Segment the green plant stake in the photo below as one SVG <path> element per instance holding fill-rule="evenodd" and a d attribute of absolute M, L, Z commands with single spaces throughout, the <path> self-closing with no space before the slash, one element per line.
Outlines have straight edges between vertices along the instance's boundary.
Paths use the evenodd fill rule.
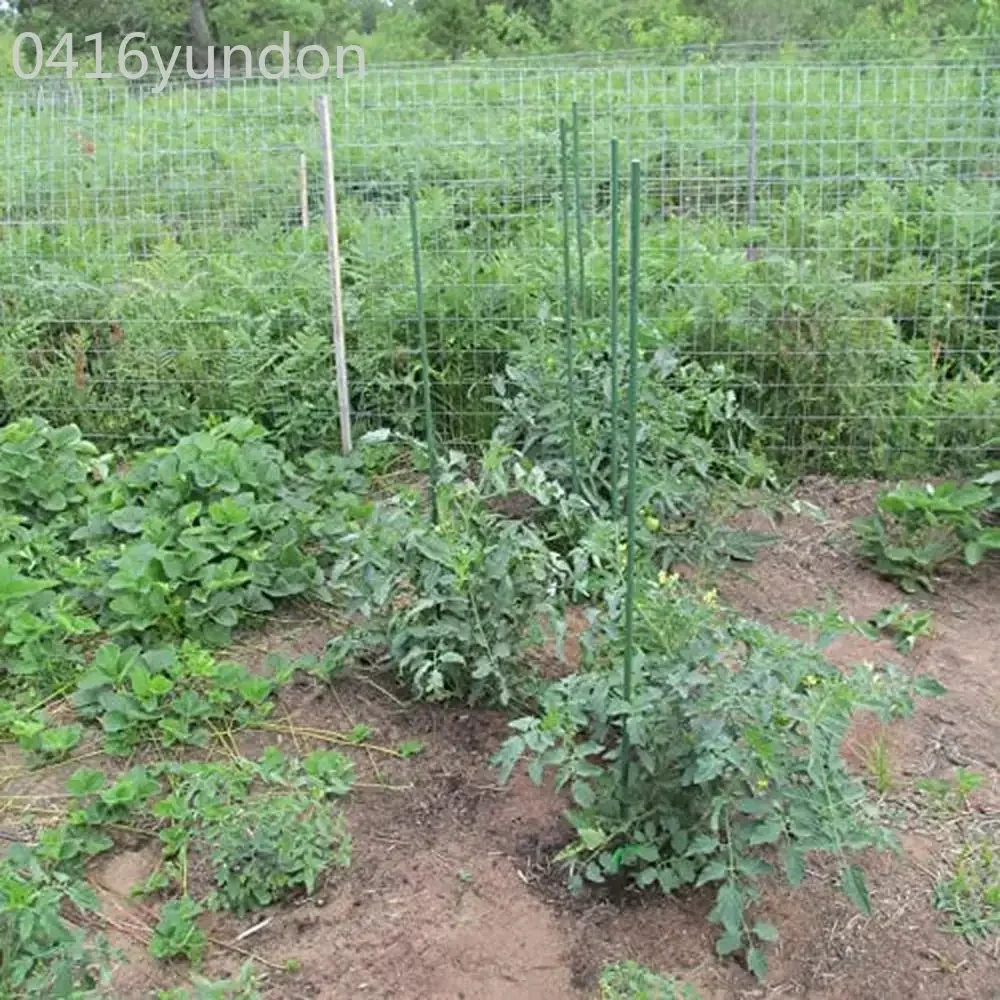
<path fill-rule="evenodd" d="M 560 152 L 562 195 L 563 262 L 565 293 L 564 315 L 567 389 L 567 398 L 569 413 L 569 443 L 572 487 L 575 493 L 579 493 L 579 477 L 576 452 L 575 408 L 574 350 L 572 320 L 572 300 L 573 296 L 571 275 L 569 221 L 569 190 L 567 160 L 567 125 L 565 119 L 560 119 Z"/>
<path fill-rule="evenodd" d="M 437 462 L 435 446 L 435 437 L 431 396 L 429 356 L 423 296 L 416 187 L 412 172 L 409 176 L 409 208 L 413 254 L 417 317 L 420 342 L 426 441 L 428 451 L 432 522 L 437 523 Z"/>
<path fill-rule="evenodd" d="M 617 520 L 620 513 L 619 488 L 619 419 L 618 324 L 619 210 L 619 151 L 617 138 L 612 138 L 611 143 L 610 274 L 609 295 L 610 307 L 611 412 L 612 418 L 610 453 L 611 469 L 611 503 L 612 517 Z"/>
<path fill-rule="evenodd" d="M 579 294 L 579 306 L 581 317 L 585 320 L 589 314 L 586 291 L 584 229 L 580 169 L 580 145 L 578 103 L 574 101 L 572 105 L 572 131 L 574 182 L 574 196 L 578 268 Z"/>
<path fill-rule="evenodd" d="M 632 695 L 632 672 L 634 653 L 635 528 L 636 520 L 637 384 L 638 353 L 637 348 L 640 202 L 640 162 L 634 159 L 631 163 L 630 190 L 630 253 L 628 330 L 629 338 L 629 371 L 628 394 L 629 425 L 628 430 L 628 471 L 626 504 L 627 524 L 627 552 L 625 608 L 625 654 L 623 676 L 623 697 L 627 703 Z M 621 752 L 621 784 L 623 803 L 627 803 L 630 749 L 627 722 L 622 731 Z"/>

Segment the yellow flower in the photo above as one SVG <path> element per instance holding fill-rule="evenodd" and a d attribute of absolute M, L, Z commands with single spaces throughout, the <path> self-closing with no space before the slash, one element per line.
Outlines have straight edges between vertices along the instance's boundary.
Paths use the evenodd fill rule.
<path fill-rule="evenodd" d="M 756 785 L 757 789 L 761 791 L 765 790 L 769 787 L 769 783 L 767 778 L 762 777 L 757 780 Z"/>
<path fill-rule="evenodd" d="M 811 687 L 816 686 L 819 682 L 818 677 L 814 674 L 809 674 L 804 677 L 802 681 L 803 685 L 807 687 Z"/>
<path fill-rule="evenodd" d="M 713 588 L 705 593 L 702 599 L 704 604 L 710 608 L 714 608 L 718 606 L 718 599 L 717 590 Z"/>
<path fill-rule="evenodd" d="M 658 575 L 658 581 L 660 586 L 666 586 L 668 582 L 668 575 L 665 570 L 661 570 Z"/>

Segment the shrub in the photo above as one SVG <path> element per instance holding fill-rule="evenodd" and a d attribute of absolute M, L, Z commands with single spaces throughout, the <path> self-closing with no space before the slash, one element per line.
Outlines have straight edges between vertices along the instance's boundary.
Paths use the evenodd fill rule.
<path fill-rule="evenodd" d="M 334 643 L 340 661 L 366 647 L 383 646 L 397 673 L 417 697 L 435 700 L 459 698 L 474 702 L 508 703 L 526 674 L 522 657 L 527 647 L 542 642 L 544 619 L 557 631 L 560 627 L 558 594 L 567 568 L 528 524 L 504 518 L 487 507 L 479 487 L 460 473 L 461 456 L 452 456 L 458 466 L 447 471 L 438 484 L 436 521 L 399 504 L 380 505 L 373 517 L 364 549 L 358 553 L 347 587 L 353 608 L 371 617 Z"/>
<path fill-rule="evenodd" d="M 762 978 L 767 966 L 760 944 L 777 939 L 776 928 L 750 916 L 758 878 L 773 871 L 777 857 L 792 885 L 802 881 L 808 852 L 831 852 L 841 859 L 841 887 L 864 910 L 868 902 L 863 871 L 846 856 L 865 847 L 887 847 L 892 841 L 866 797 L 862 782 L 848 773 L 839 750 L 854 713 L 865 708 L 886 719 L 910 713 L 916 692 L 935 693 L 941 689 L 928 679 L 913 683 L 889 668 L 860 667 L 845 677 L 817 651 L 755 624 L 728 620 L 714 609 L 714 595 L 692 596 L 664 574 L 662 585 L 641 589 L 637 603 L 635 678 L 630 699 L 622 689 L 620 620 L 605 622 L 591 668 L 556 682 L 546 693 L 536 714 L 513 722 L 513 734 L 495 759 L 505 780 L 525 755 L 531 777 L 539 782 L 547 770 L 554 771 L 557 787 L 569 787 L 574 804 L 567 814 L 577 836 L 561 854 L 573 888 L 620 879 L 672 893 L 686 886 L 717 885 L 716 902 L 709 919 L 720 926 L 719 955 L 744 951 L 749 969 Z M 629 767 L 623 784 L 623 749 L 627 739 Z"/>

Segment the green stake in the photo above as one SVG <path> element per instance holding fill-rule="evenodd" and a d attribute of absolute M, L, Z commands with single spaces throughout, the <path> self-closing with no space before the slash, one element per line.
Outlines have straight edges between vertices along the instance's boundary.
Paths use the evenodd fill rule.
<path fill-rule="evenodd" d="M 429 356 L 423 294 L 416 186 L 412 172 L 409 176 L 409 204 L 418 326 L 420 339 L 425 429 L 429 463 L 429 474 L 432 522 L 437 523 L 437 465 L 430 376 Z"/>
<path fill-rule="evenodd" d="M 611 510 L 613 519 L 617 520 L 620 515 L 619 482 L 619 440 L 620 414 L 618 356 L 619 343 L 618 326 L 619 311 L 618 292 L 620 199 L 619 194 L 619 158 L 618 139 L 612 138 L 611 143 L 611 192 L 610 225 L 610 285 L 609 290 L 610 308 L 611 404 Z"/>
<path fill-rule="evenodd" d="M 638 355 L 637 349 L 640 199 L 640 162 L 632 159 L 630 183 L 630 254 L 628 327 L 629 341 L 629 367 L 628 400 L 629 417 L 628 436 L 627 525 L 627 548 L 625 614 L 625 653 L 623 677 L 623 697 L 627 703 L 632 696 L 632 675 L 634 651 L 635 526 L 636 518 L 637 377 Z M 628 787 L 630 748 L 626 721 L 621 740 L 621 787 L 624 802 Z"/>
<path fill-rule="evenodd" d="M 572 129 L 574 180 L 574 196 L 578 269 L 579 293 L 579 307 L 582 320 L 587 318 L 589 313 L 586 293 L 583 209 L 581 191 L 580 162 L 580 136 L 578 107 L 575 100 L 572 105 Z"/>
<path fill-rule="evenodd" d="M 565 298 L 564 314 L 567 392 L 567 398 L 569 414 L 569 441 L 572 489 L 579 495 L 579 480 L 576 450 L 576 421 L 572 303 L 573 296 L 570 257 L 569 208 L 569 190 L 567 160 L 567 125 L 565 119 L 560 119 L 560 149 L 562 193 L 563 267 L 564 274 Z"/>

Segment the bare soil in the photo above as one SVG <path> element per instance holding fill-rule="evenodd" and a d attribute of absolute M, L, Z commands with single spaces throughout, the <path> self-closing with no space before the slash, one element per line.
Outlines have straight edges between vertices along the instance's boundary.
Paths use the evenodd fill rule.
<path fill-rule="evenodd" d="M 1000 1000 L 1000 941 L 971 947 L 947 931 L 931 904 L 931 887 L 955 842 L 955 820 L 932 815 L 912 792 L 920 777 L 947 777 L 959 766 L 980 771 L 986 779 L 972 802 L 984 831 L 1000 821 L 1000 577 L 995 564 L 942 582 L 938 593 L 910 603 L 933 608 L 935 633 L 904 659 L 890 643 L 841 638 L 829 652 L 838 664 L 883 657 L 936 677 L 949 689 L 946 697 L 922 704 L 915 717 L 883 734 L 871 720 L 859 723 L 846 750 L 863 772 L 873 739 L 884 738 L 895 786 L 887 797 L 901 829 L 902 855 L 865 857 L 875 916 L 865 919 L 838 892 L 832 869 L 818 864 L 798 890 L 768 886 L 763 906 L 782 931 L 765 988 L 735 963 L 715 958 L 713 929 L 704 920 L 712 901 L 702 892 L 676 899 L 637 893 L 618 899 L 568 896 L 550 859 L 566 837 L 560 797 L 520 776 L 501 789 L 487 762 L 506 736 L 506 718 L 501 713 L 412 704 L 382 677 L 353 677 L 329 686 L 305 678 L 284 691 L 281 721 L 342 732 L 361 722 L 374 728 L 372 743 L 391 748 L 403 740 L 422 740 L 424 752 L 405 761 L 374 750 L 348 750 L 357 762 L 360 785 L 346 804 L 355 847 L 352 867 L 331 877 L 316 900 L 267 912 L 268 924 L 238 945 L 272 963 L 265 995 L 286 1000 L 592 1000 L 602 965 L 625 957 L 688 980 L 709 1000 L 798 997 L 814 1000 Z M 850 518 L 869 510 L 876 485 L 815 481 L 804 483 L 798 495 L 825 512 L 823 521 L 806 513 L 777 523 L 780 540 L 747 566 L 716 581 L 721 598 L 742 612 L 792 632 L 787 617 L 798 608 L 829 604 L 862 619 L 904 598 L 893 584 L 877 578 L 850 555 Z M 130 961 L 116 972 L 114 996 L 136 1000 L 183 979 L 183 969 L 167 969 L 147 958 L 134 928 L 149 923 L 150 913 L 128 899 L 128 888 L 146 874 L 155 854 L 139 843 L 94 867 L 93 879 L 118 925 L 114 939 Z M 333 629 L 311 616 L 291 616 L 233 652 L 250 665 L 270 650 L 292 654 L 321 653 Z M 206 974 L 234 973 L 245 956 L 217 946 L 206 962 Z M 215 941 L 229 942 L 259 919 L 219 918 L 208 928 Z M 276 742 L 305 751 L 324 744 L 312 737 L 283 735 Z M 28 781 L 33 790 L 62 787 L 59 770 Z M 241 750 L 256 754 L 270 739 L 247 733 Z M 746 524 L 770 530 L 756 515 Z M 291 959 L 298 971 L 278 971 Z"/>

